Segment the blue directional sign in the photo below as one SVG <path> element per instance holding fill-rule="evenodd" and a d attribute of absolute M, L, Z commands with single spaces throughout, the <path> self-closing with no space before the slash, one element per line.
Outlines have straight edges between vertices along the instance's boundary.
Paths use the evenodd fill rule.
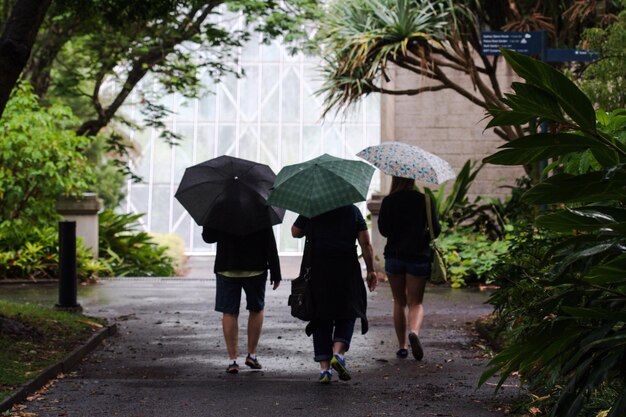
<path fill-rule="evenodd" d="M 545 32 L 540 31 L 518 32 L 493 32 L 481 32 L 481 55 L 500 55 L 500 48 L 504 48 L 528 55 L 537 55 L 542 56 L 544 51 L 545 39 Z"/>
<path fill-rule="evenodd" d="M 587 62 L 594 61 L 600 58 L 597 52 L 587 50 L 569 49 L 556 49 L 548 48 L 546 51 L 545 61 L 550 62 Z"/>

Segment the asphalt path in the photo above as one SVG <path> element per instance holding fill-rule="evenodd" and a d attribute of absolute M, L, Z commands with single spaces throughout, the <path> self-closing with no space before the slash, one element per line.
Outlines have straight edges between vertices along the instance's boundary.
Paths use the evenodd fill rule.
<path fill-rule="evenodd" d="M 491 310 L 484 302 L 488 295 L 479 291 L 428 287 L 425 298 L 426 317 L 421 335 L 426 357 L 421 361 L 395 358 L 397 348 L 391 318 L 392 301 L 389 286 L 383 283 L 375 292 L 368 294 L 369 333 L 361 335 L 358 320 L 351 349 L 346 355 L 353 377 L 349 382 L 336 381 L 326 387 L 317 383 L 318 366 L 313 360 L 312 340 L 305 335 L 303 322 L 291 317 L 286 303 L 290 283 L 286 279 L 276 292 L 267 287 L 265 323 L 257 355 L 264 368 L 256 372 L 243 366 L 238 375 L 226 374 L 227 357 L 221 329 L 221 315 L 214 311 L 215 282 L 207 271 L 192 270 L 185 279 L 154 279 L 146 278 L 105 280 L 95 286 L 81 287 L 79 299 L 87 314 L 106 317 L 118 323 L 119 334 L 105 341 L 102 347 L 92 353 L 76 371 L 59 379 L 26 402 L 14 415 L 83 417 L 114 416 L 137 417 L 160 416 L 259 416 L 414 416 L 493 417 L 507 415 L 507 404 L 520 392 L 513 381 L 494 396 L 494 379 L 477 390 L 477 382 L 488 360 L 470 330 L 473 321 Z M 240 331 L 241 366 L 245 355 L 245 331 Z M 11 297 L 19 298 L 21 292 L 18 288 Z M 247 313 L 242 311 L 241 320 L 247 320 Z M 31 291 L 29 297 L 38 298 Z"/>

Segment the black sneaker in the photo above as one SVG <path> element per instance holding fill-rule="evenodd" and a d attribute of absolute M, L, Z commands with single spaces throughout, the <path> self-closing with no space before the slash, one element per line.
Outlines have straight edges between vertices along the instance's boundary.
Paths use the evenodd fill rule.
<path fill-rule="evenodd" d="M 419 361 L 423 359 L 424 354 L 422 346 L 418 337 L 414 332 L 410 332 L 408 336 L 412 354 L 415 359 Z"/>
<path fill-rule="evenodd" d="M 262 369 L 262 365 L 258 362 L 257 357 L 253 358 L 248 354 L 245 361 L 245 365 L 253 369 Z"/>
<path fill-rule="evenodd" d="M 232 362 L 234 363 L 229 364 L 226 370 L 227 373 L 232 374 L 237 374 L 239 371 L 239 366 L 236 362 Z"/>
<path fill-rule="evenodd" d="M 401 348 L 396 353 L 396 357 L 402 359 L 407 358 L 408 356 L 408 351 L 407 349 Z"/>

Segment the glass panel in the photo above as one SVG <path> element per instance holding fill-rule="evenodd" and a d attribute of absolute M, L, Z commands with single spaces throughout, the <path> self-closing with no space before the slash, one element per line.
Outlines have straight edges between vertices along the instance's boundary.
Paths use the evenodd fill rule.
<path fill-rule="evenodd" d="M 298 163 L 300 159 L 299 144 L 299 129 L 292 127 L 283 127 L 282 130 L 282 166 Z"/>
<path fill-rule="evenodd" d="M 381 101 L 380 103 L 381 98 L 379 93 L 372 93 L 367 96 L 365 100 L 366 112 L 366 123 L 375 123 L 378 127 L 380 124 L 380 109 Z"/>
<path fill-rule="evenodd" d="M 216 118 L 216 95 L 212 92 L 211 92 L 199 99 L 198 108 L 198 121 L 214 121 Z"/>
<path fill-rule="evenodd" d="M 136 213 L 148 213 L 149 189 L 149 185 L 141 183 L 137 183 L 132 185 L 132 191 L 130 195 L 130 202 L 132 210 Z"/>
<path fill-rule="evenodd" d="M 212 124 L 210 125 L 199 125 L 198 129 L 195 152 L 195 158 L 194 163 L 199 163 L 215 157 L 215 128 Z"/>
<path fill-rule="evenodd" d="M 164 138 L 157 137 L 155 140 L 154 165 L 152 182 L 157 183 L 169 183 L 171 178 L 172 150 L 172 146 L 165 142 Z M 171 126 L 167 126 L 167 129 L 171 129 Z"/>
<path fill-rule="evenodd" d="M 218 143 L 217 156 L 225 155 L 236 156 L 236 127 L 233 125 L 224 125 L 219 127 L 218 138 Z"/>
<path fill-rule="evenodd" d="M 239 142 L 239 157 L 245 159 L 256 161 L 257 159 L 257 148 L 258 138 L 255 131 L 254 127 L 242 127 L 243 133 L 240 137 Z"/>
<path fill-rule="evenodd" d="M 171 191 L 169 184 L 164 185 L 154 185 L 152 193 L 151 220 L 150 225 L 150 230 L 159 233 L 169 233 L 169 214 Z"/>
<path fill-rule="evenodd" d="M 185 169 L 193 164 L 193 140 L 194 128 L 193 124 L 179 124 L 177 127 L 177 132 L 182 138 L 174 148 L 175 159 L 174 174 L 174 181 L 177 182 L 182 178 Z"/>
<path fill-rule="evenodd" d="M 134 159 L 134 172 L 144 180 L 149 181 L 152 148 L 151 137 L 152 129 L 145 129 L 135 132 L 134 140 L 138 145 L 139 156 Z"/>
<path fill-rule="evenodd" d="M 260 46 L 261 38 L 259 34 L 254 34 L 251 38 L 243 47 L 241 53 L 241 60 L 244 62 L 255 61 L 259 61 L 260 51 Z"/>
<path fill-rule="evenodd" d="M 319 126 L 305 126 L 303 129 L 303 149 L 302 160 L 308 160 L 321 155 L 322 153 L 322 128 Z"/>
<path fill-rule="evenodd" d="M 324 152 L 337 157 L 343 157 L 343 141 L 341 135 L 341 126 L 336 124 L 330 124 L 324 127 Z"/>
<path fill-rule="evenodd" d="M 281 54 L 281 48 L 277 41 L 272 41 L 269 45 L 263 44 L 261 47 L 262 55 L 262 59 L 264 63 L 273 62 L 279 62 Z"/>
<path fill-rule="evenodd" d="M 291 226 L 295 221 L 298 215 L 295 213 L 287 210 L 285 216 L 283 220 L 282 226 L 280 229 L 280 233 L 276 236 L 279 244 L 279 252 L 295 252 L 299 251 L 298 244 L 299 239 L 293 238 L 291 234 Z"/>
<path fill-rule="evenodd" d="M 263 67 L 261 91 L 261 102 L 262 109 L 261 120 L 264 122 L 278 122 L 279 118 L 279 92 L 278 85 L 280 72 L 278 65 L 267 65 Z"/>
<path fill-rule="evenodd" d="M 249 122 L 255 121 L 258 117 L 259 78 L 259 71 L 258 66 L 247 65 L 245 69 L 246 76 L 240 81 L 240 90 L 242 93 L 240 97 L 240 104 L 241 120 Z"/>
<path fill-rule="evenodd" d="M 345 127 L 345 158 L 350 159 L 357 159 L 359 158 L 355 155 L 364 148 L 363 143 L 363 131 L 362 127 L 358 126 Z"/>
<path fill-rule="evenodd" d="M 186 248 L 189 245 L 191 232 L 190 225 L 192 222 L 195 226 L 195 223 L 187 213 L 183 207 L 174 198 L 173 211 L 173 221 L 174 219 L 173 229 L 168 233 L 174 233 L 178 235 L 182 238 L 185 243 Z"/>
<path fill-rule="evenodd" d="M 297 70 L 294 68 L 289 68 L 286 74 L 283 78 L 282 85 L 283 90 L 282 93 L 282 118 L 283 122 L 296 122 L 300 120 L 300 79 Z"/>
<path fill-rule="evenodd" d="M 195 119 L 195 99 L 187 98 L 181 95 L 177 95 L 178 102 L 178 106 L 177 113 L 175 117 L 177 121 L 189 121 L 193 122 Z"/>
<path fill-rule="evenodd" d="M 225 122 L 235 122 L 237 114 L 236 104 L 237 100 L 237 80 L 234 75 L 228 75 L 219 86 L 219 120 Z"/>
<path fill-rule="evenodd" d="M 266 164 L 271 167 L 274 172 L 278 173 L 281 167 L 279 155 L 280 155 L 279 142 L 279 133 L 278 126 L 262 126 L 260 130 L 261 141 L 260 144 L 260 153 L 259 162 Z"/>

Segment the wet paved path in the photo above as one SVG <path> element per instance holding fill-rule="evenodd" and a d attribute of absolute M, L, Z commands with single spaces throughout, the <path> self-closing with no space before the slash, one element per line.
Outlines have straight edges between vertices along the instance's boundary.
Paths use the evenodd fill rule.
<path fill-rule="evenodd" d="M 224 373 L 226 359 L 219 314 L 213 311 L 215 288 L 213 279 L 202 279 L 192 271 L 187 279 L 133 279 L 107 280 L 96 286 L 80 287 L 79 301 L 87 314 L 107 317 L 118 322 L 120 332 L 87 358 L 78 371 L 59 380 L 36 400 L 26 403 L 28 416 L 58 416 L 81 417 L 117 416 L 136 417 L 161 416 L 308 416 L 415 416 L 493 417 L 506 415 L 500 405 L 518 393 L 515 387 L 507 387 L 494 398 L 492 385 L 476 390 L 476 384 L 485 364 L 479 349 L 473 346 L 468 331 L 468 323 L 491 310 L 483 303 L 487 296 L 476 291 L 463 291 L 429 287 L 425 296 L 426 317 L 421 337 L 425 350 L 423 362 L 395 359 L 396 344 L 391 319 L 391 293 L 386 283 L 368 295 L 370 332 L 361 336 L 358 321 L 352 346 L 347 356 L 354 378 L 348 382 L 334 382 L 329 386 L 321 386 L 316 382 L 318 369 L 313 360 L 312 342 L 303 332 L 303 323 L 290 317 L 286 301 L 290 283 L 285 280 L 276 292 L 268 287 L 265 325 L 258 352 L 259 359 L 265 368 L 261 371 L 242 370 L 237 376 Z M 23 288 L 13 289 L 2 287 L 0 297 L 53 303 L 56 295 L 55 288 Z M 245 334 L 240 331 L 240 347 L 245 350 Z"/>

